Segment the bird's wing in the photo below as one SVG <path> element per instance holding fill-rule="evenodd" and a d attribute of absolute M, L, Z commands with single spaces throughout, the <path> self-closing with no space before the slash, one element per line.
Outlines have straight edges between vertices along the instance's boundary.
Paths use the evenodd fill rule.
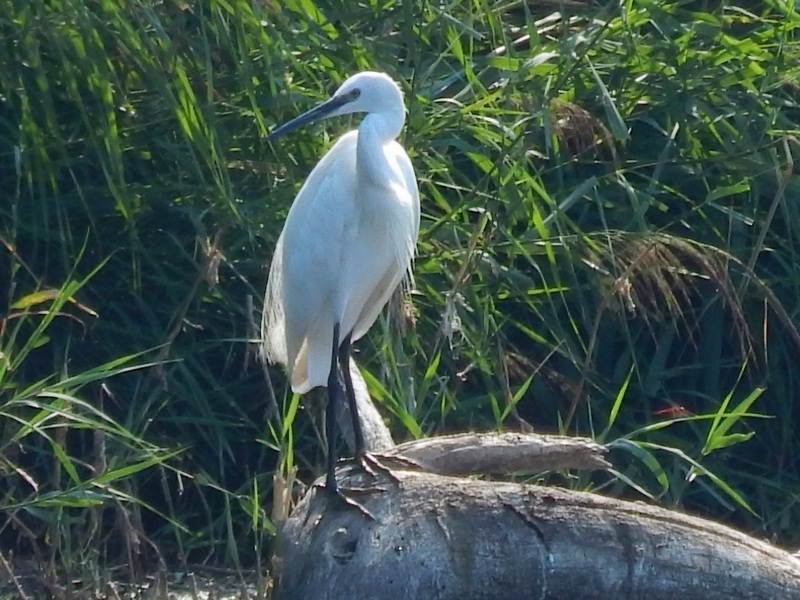
<path fill-rule="evenodd" d="M 340 278 L 341 258 L 348 224 L 354 222 L 355 152 L 356 135 L 352 132 L 339 139 L 312 171 L 293 203 L 277 245 L 268 281 L 264 315 L 265 355 L 273 361 L 285 364 L 291 376 L 293 390 L 301 393 L 319 385 L 325 385 L 330 367 L 333 317 L 332 296 Z"/>
<path fill-rule="evenodd" d="M 418 186 L 413 166 L 407 154 L 400 144 L 395 142 L 393 154 L 402 176 L 403 182 L 402 186 L 408 195 L 408 215 L 405 229 L 402 233 L 403 238 L 401 243 L 404 245 L 407 274 L 409 282 L 413 283 L 412 263 L 415 256 L 420 224 L 420 203 Z"/>
<path fill-rule="evenodd" d="M 412 204 L 413 239 L 414 247 L 412 250 L 412 257 L 415 251 L 416 242 L 418 238 L 420 222 L 420 203 L 418 185 L 413 166 L 406 152 L 398 145 L 400 150 L 397 154 L 397 161 L 403 177 L 406 189 L 411 196 Z"/>
<path fill-rule="evenodd" d="M 377 283 L 363 303 L 360 311 L 355 318 L 355 323 L 352 332 L 352 339 L 357 340 L 364 336 L 371 326 L 376 320 L 391 296 L 402 280 L 403 272 L 398 269 L 393 269 L 385 272 L 383 276 Z"/>
<path fill-rule="evenodd" d="M 419 225 L 419 203 L 417 186 L 410 160 L 401 146 L 394 141 L 386 147 L 387 159 L 393 172 L 389 185 L 384 186 L 362 187 L 358 190 L 361 215 L 358 232 L 350 244 L 350 252 L 345 258 L 348 264 L 343 275 L 348 306 L 344 314 L 344 327 L 352 326 L 353 341 L 363 336 L 375 321 L 389 298 L 405 276 L 411 277 L 411 264 L 415 251 Z"/>

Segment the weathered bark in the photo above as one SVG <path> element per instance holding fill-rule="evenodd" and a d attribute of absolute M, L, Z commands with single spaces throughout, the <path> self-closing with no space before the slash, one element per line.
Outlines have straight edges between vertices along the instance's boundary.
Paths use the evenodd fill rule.
<path fill-rule="evenodd" d="M 605 469 L 604 449 L 590 440 L 528 434 L 467 434 L 412 442 L 394 448 L 388 431 L 371 401 L 355 364 L 351 364 L 361 419 L 370 451 L 381 451 L 393 474 L 377 469 L 372 475 L 353 465 L 337 469 L 337 478 L 349 500 L 327 494 L 322 487 L 313 487 L 287 520 L 280 541 L 278 600 L 401 600 L 417 598 L 428 600 L 486 600 L 573 599 L 596 600 L 658 599 L 709 600 L 743 598 L 771 600 L 800 600 L 800 558 L 719 524 L 641 503 L 620 501 L 596 495 L 540 486 L 473 480 L 448 476 L 476 473 L 496 474 L 564 469 Z M 351 417 L 344 408 L 336 415 L 347 442 L 352 445 Z"/>
<path fill-rule="evenodd" d="M 467 475 L 474 474 L 499 475 L 520 472 L 540 472 L 548 470 L 580 469 L 585 470 L 603 470 L 612 467 L 604 458 L 607 449 L 589 439 L 563 436 L 506 432 L 502 433 L 467 433 L 416 440 L 402 444 L 386 451 L 384 455 L 401 457 L 412 461 L 421 470 L 448 475 Z"/>
<path fill-rule="evenodd" d="M 290 517 L 282 533 L 282 570 L 277 597 L 282 600 L 313 598 L 317 600 L 483 599 L 666 599 L 705 600 L 747 598 L 770 600 L 800 599 L 800 561 L 788 553 L 719 524 L 644 504 L 610 499 L 598 495 L 530 485 L 471 480 L 415 471 L 397 470 L 392 477 L 380 471 L 373 476 L 353 467 L 342 467 L 338 474 L 343 486 L 353 488 L 347 495 L 372 516 L 340 499 L 329 497 L 321 487 L 312 488 Z"/>

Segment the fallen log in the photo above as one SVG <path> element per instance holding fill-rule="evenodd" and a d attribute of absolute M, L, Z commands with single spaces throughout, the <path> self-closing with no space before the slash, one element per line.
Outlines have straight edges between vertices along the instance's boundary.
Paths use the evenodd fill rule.
<path fill-rule="evenodd" d="M 399 457 L 411 461 L 420 470 L 447 475 L 501 475 L 523 472 L 529 473 L 556 470 L 576 469 L 581 470 L 605 470 L 612 466 L 604 457 L 606 449 L 590 439 L 564 436 L 506 432 L 502 433 L 466 433 L 415 440 L 398 445 L 384 452 L 383 456 Z"/>
<path fill-rule="evenodd" d="M 280 541 L 280 571 L 276 598 L 283 600 L 310 598 L 317 600 L 482 599 L 662 599 L 709 600 L 739 598 L 774 600 L 800 600 L 800 561 L 791 554 L 717 523 L 642 503 L 617 500 L 598 495 L 540 486 L 470 479 L 425 472 L 387 458 L 393 472 L 367 473 L 353 465 L 338 468 L 337 476 L 348 497 L 362 508 L 328 495 L 319 485 L 310 489 L 285 524 Z M 443 447 L 453 454 L 452 442 L 446 441 L 432 454 L 441 456 Z M 425 465 L 425 450 L 412 461 Z M 477 446 L 491 443 L 480 439 Z"/>

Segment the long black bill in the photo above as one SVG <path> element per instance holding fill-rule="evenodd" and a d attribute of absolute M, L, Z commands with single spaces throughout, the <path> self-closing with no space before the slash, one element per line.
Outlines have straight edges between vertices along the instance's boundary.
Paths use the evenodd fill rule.
<path fill-rule="evenodd" d="M 353 98 L 344 95 L 333 97 L 312 109 L 281 125 L 274 130 L 267 136 L 267 140 L 270 140 L 294 130 L 295 129 L 312 122 L 326 118 L 334 111 L 351 100 Z"/>

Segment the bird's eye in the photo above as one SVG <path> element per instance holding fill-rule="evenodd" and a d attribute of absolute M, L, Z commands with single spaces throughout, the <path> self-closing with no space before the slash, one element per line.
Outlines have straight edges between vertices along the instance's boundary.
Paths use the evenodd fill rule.
<path fill-rule="evenodd" d="M 361 90 L 358 88 L 354 88 L 349 94 L 350 98 L 354 100 L 358 98 L 361 94 Z"/>

